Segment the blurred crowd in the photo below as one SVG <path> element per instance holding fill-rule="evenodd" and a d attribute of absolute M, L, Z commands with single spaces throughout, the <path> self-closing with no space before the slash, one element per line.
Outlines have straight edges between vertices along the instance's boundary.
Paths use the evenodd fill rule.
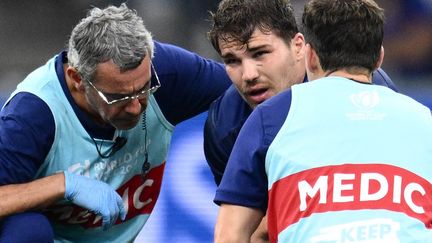
<path fill-rule="evenodd" d="M 430 75 L 432 72 L 432 2 L 431 0 L 393 0 L 391 1 L 379 1 L 381 5 L 386 11 L 386 16 L 387 22 L 385 32 L 385 41 L 384 45 L 386 49 L 386 65 L 389 70 L 394 70 L 405 76 L 417 77 Z"/>
<path fill-rule="evenodd" d="M 7 96 L 17 83 L 23 79 L 27 73 L 43 63 L 53 54 L 59 52 L 65 47 L 68 36 L 72 28 L 91 6 L 105 7 L 108 3 L 117 5 L 125 1 L 87 0 L 64 1 L 46 0 L 33 1 L 15 0 L 1 0 L 0 5 L 0 51 L 0 96 Z M 403 92 L 423 99 L 432 97 L 432 0 L 376 0 L 386 10 L 386 23 L 384 47 L 386 55 L 384 63 L 384 68 Z M 209 28 L 209 11 L 215 9 L 219 0 L 183 0 L 179 1 L 169 0 L 129 0 L 127 4 L 137 10 L 156 39 L 182 46 L 210 58 L 218 58 L 206 37 L 206 33 Z M 301 16 L 302 8 L 305 0 L 291 0 L 298 16 Z"/>

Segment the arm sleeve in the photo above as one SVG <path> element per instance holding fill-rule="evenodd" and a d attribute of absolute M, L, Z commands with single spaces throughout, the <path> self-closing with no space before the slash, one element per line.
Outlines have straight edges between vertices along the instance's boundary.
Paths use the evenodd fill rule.
<path fill-rule="evenodd" d="M 229 86 L 231 82 L 225 71 L 223 64 L 210 60 L 204 58 L 196 54 L 172 45 L 155 42 L 155 55 L 153 59 L 153 63 L 161 83 L 161 88 L 155 93 L 155 97 L 164 115 L 171 124 L 175 125 L 194 116 L 207 110 L 212 101 L 222 94 Z"/>
<path fill-rule="evenodd" d="M 204 126 L 203 138 L 204 152 L 206 160 L 213 175 L 216 185 L 219 186 L 227 164 L 230 155 L 242 125 L 244 121 L 239 121 L 238 126 L 230 127 L 231 124 L 226 120 L 217 119 L 217 111 L 220 104 L 219 102 L 214 102 L 210 108 Z M 230 111 L 224 110 L 228 113 Z M 223 116 L 218 118 L 223 118 Z"/>
<path fill-rule="evenodd" d="M 217 99 L 210 107 L 207 118 L 204 125 L 203 140 L 204 152 L 206 160 L 213 175 L 215 182 L 217 186 L 220 184 L 227 162 L 236 138 L 229 140 L 223 137 L 221 131 L 222 127 L 217 125 L 218 119 L 217 121 L 215 107 L 220 105 Z"/>
<path fill-rule="evenodd" d="M 265 212 L 267 207 L 267 176 L 265 170 L 265 158 L 269 145 L 265 140 L 265 133 L 263 127 L 262 115 L 259 108 L 256 108 L 244 125 L 236 141 L 220 185 L 216 192 L 214 202 L 219 205 L 223 203 L 231 204 L 255 208 L 258 208 Z"/>
<path fill-rule="evenodd" d="M 225 93 L 212 103 L 209 109 L 207 118 L 204 127 L 204 153 L 208 164 L 213 174 L 216 185 L 219 185 L 227 163 L 235 142 L 242 126 L 252 110 L 241 97 L 235 87 L 232 85 Z"/>
<path fill-rule="evenodd" d="M 0 185 L 20 183 L 28 182 L 34 178 L 35 174 L 45 159 L 53 143 L 55 130 L 54 119 L 52 114 L 47 104 L 33 94 L 23 92 L 15 95 L 3 108 L 0 113 Z"/>

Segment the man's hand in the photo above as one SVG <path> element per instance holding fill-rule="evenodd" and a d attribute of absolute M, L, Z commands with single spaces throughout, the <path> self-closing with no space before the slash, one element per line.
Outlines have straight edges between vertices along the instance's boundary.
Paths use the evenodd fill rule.
<path fill-rule="evenodd" d="M 119 216 L 121 220 L 124 220 L 126 216 L 126 211 L 124 207 L 122 199 L 116 191 L 106 183 L 93 179 L 88 178 L 80 175 L 77 175 L 64 171 L 65 181 L 65 193 L 64 197 L 75 204 L 85 208 L 96 214 L 102 215 L 102 221 L 103 229 L 106 230 L 114 224 Z"/>

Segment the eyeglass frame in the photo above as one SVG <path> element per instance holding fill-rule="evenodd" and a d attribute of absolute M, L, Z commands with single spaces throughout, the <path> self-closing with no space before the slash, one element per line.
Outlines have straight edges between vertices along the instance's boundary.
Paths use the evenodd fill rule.
<path fill-rule="evenodd" d="M 114 105 L 120 102 L 129 101 L 134 99 L 138 99 L 147 95 L 155 93 L 157 89 L 161 87 L 161 84 L 155 68 L 153 64 L 150 60 L 150 65 L 154 73 L 157 83 L 156 85 L 133 95 L 126 95 L 120 99 L 116 99 L 109 101 L 105 94 L 97 88 L 95 86 L 91 81 L 87 80 L 87 81 L 94 89 L 102 100 L 108 105 Z M 149 82 L 151 86 L 151 78 L 148 82 Z"/>

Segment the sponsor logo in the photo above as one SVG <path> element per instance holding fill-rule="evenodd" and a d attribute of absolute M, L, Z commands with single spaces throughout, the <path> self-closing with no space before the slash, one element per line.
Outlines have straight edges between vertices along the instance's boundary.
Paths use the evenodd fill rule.
<path fill-rule="evenodd" d="M 91 163 L 88 159 L 83 162 L 79 162 L 71 165 L 67 168 L 70 173 L 79 174 L 90 178 L 94 178 L 99 180 L 106 181 L 114 174 L 118 174 L 125 175 L 130 174 L 136 166 L 142 163 L 142 159 L 144 156 L 145 150 L 144 146 L 142 146 L 133 152 L 125 152 L 124 155 L 118 158 L 101 161 L 95 161 Z"/>
<path fill-rule="evenodd" d="M 380 102 L 380 98 L 377 92 L 375 91 L 364 91 L 354 94 L 353 93 L 350 97 L 351 102 L 359 109 L 362 110 L 370 110 L 377 106 Z"/>
<path fill-rule="evenodd" d="M 160 192 L 161 183 L 164 169 L 165 163 L 152 169 L 143 177 L 142 175 L 136 175 L 116 190 L 123 200 L 127 214 L 125 221 L 131 219 L 140 214 L 150 214 L 154 207 Z M 78 224 L 86 228 L 100 227 L 102 224 L 102 220 L 101 216 L 93 214 L 88 210 L 72 204 L 66 205 L 54 205 L 46 209 L 46 214 L 55 221 L 65 224 Z M 115 224 L 123 223 L 119 218 Z"/>
<path fill-rule="evenodd" d="M 345 164 L 315 168 L 290 175 L 274 183 L 269 193 L 269 206 L 268 210 L 269 224 L 269 232 L 278 233 L 303 218 L 308 217 L 315 213 L 323 213 L 333 211 L 372 209 L 382 209 L 402 213 L 423 222 L 426 228 L 432 229 L 432 186 L 429 181 L 409 171 L 399 167 L 382 164 Z M 297 189 L 292 189 L 295 184 Z"/>
<path fill-rule="evenodd" d="M 375 91 L 364 91 L 354 94 L 350 95 L 350 100 L 353 105 L 359 110 L 352 112 L 346 113 L 346 117 L 351 120 L 381 120 L 385 118 L 386 114 L 382 113 L 374 112 L 376 111 L 372 110 L 380 104 L 380 98 L 378 92 L 374 90 Z"/>

